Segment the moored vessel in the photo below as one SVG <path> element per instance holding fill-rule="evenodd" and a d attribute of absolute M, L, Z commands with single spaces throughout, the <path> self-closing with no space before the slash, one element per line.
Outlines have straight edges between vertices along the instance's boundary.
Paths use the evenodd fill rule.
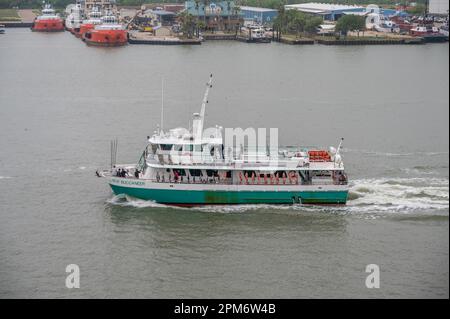
<path fill-rule="evenodd" d="M 70 4 L 72 5 L 67 6 L 66 11 L 68 14 L 65 20 L 65 24 L 66 30 L 70 31 L 71 33 L 75 33 L 79 29 L 81 24 L 83 20 L 84 10 L 82 6 L 80 1 L 78 1 L 74 4 Z"/>
<path fill-rule="evenodd" d="M 98 7 L 94 6 L 91 10 L 88 15 L 88 19 L 84 20 L 83 21 L 80 26 L 78 30 L 75 30 L 75 35 L 83 39 L 84 34 L 89 31 L 95 28 L 96 25 L 100 25 L 102 22 L 102 18 L 101 20 L 102 15 Z"/>
<path fill-rule="evenodd" d="M 415 36 L 423 38 L 425 42 L 444 42 L 448 41 L 449 37 L 444 35 L 440 33 L 438 28 L 431 26 L 417 26 L 415 27 L 410 29 L 410 35 Z"/>
<path fill-rule="evenodd" d="M 32 31 L 45 32 L 53 32 L 64 31 L 64 26 L 63 21 L 51 6 L 52 5 L 48 4 L 44 4 L 44 7 L 42 11 L 42 15 L 36 17 L 31 28 Z"/>
<path fill-rule="evenodd" d="M 109 13 L 101 18 L 101 24 L 95 25 L 94 28 L 84 33 L 83 39 L 88 45 L 105 46 L 122 46 L 128 44 L 128 35 L 127 31 L 123 25 L 118 22 L 116 17 L 110 13 Z"/>
<path fill-rule="evenodd" d="M 244 37 L 240 36 L 238 36 L 238 40 L 240 40 L 249 43 L 269 43 L 271 42 L 271 38 L 266 35 L 266 31 L 265 30 L 262 26 L 256 25 L 249 25 L 249 26 L 241 28 L 242 34 L 243 32 Z"/>
<path fill-rule="evenodd" d="M 222 128 L 218 126 L 204 130 L 205 111 L 208 100 L 208 93 L 212 85 L 212 76 L 207 85 L 200 113 L 194 113 L 191 130 L 180 128 L 163 131 L 162 124 L 149 139 L 137 165 L 119 165 L 115 163 L 117 147 L 112 142 L 111 161 L 111 168 L 107 170 L 97 171 L 97 176 L 106 178 L 114 194 L 124 194 L 131 197 L 169 205 L 190 206 L 218 204 L 222 205 L 239 204 L 346 204 L 348 192 L 348 181 L 340 153 L 342 141 L 336 149 L 332 147 L 328 150 L 302 147 L 304 148 L 252 152 L 241 147 L 230 148 L 222 137 Z"/>

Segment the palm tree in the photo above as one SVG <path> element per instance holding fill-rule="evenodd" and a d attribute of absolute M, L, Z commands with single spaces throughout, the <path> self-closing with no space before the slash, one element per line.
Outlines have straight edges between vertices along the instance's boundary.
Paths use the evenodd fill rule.
<path fill-rule="evenodd" d="M 236 37 L 239 29 L 240 31 L 240 23 L 239 14 L 241 10 L 240 6 L 236 5 L 233 8 L 233 14 L 236 18 L 238 21 L 238 23 L 236 27 Z"/>
<path fill-rule="evenodd" d="M 208 0 L 202 0 L 203 4 L 203 7 L 204 21 L 207 26 L 206 17 L 206 7 L 209 5 L 210 1 Z"/>
<path fill-rule="evenodd" d="M 227 8 L 228 18 L 227 29 L 231 28 L 230 27 L 231 21 L 231 2 L 229 1 L 227 1 Z"/>
<path fill-rule="evenodd" d="M 180 17 L 181 25 L 183 32 L 188 38 L 192 38 L 194 31 L 196 25 L 195 18 L 192 14 L 188 13 L 185 9 L 185 11 L 181 12 L 179 16 Z"/>

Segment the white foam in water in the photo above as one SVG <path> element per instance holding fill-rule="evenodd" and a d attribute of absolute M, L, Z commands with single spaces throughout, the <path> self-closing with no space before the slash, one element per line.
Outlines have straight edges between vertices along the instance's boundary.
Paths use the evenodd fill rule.
<path fill-rule="evenodd" d="M 353 181 L 350 189 L 349 200 L 347 205 L 350 209 L 362 212 L 366 211 L 399 212 L 404 212 L 418 210 L 440 210 L 449 208 L 449 183 L 448 179 L 432 178 L 380 178 L 378 179 L 366 179 Z"/>
<path fill-rule="evenodd" d="M 10 179 L 13 177 L 7 176 L 0 176 L 0 180 L 3 179 Z"/>
<path fill-rule="evenodd" d="M 447 155 L 450 153 L 448 152 L 412 152 L 402 153 L 384 152 L 368 150 L 344 148 L 343 151 L 346 152 L 362 153 L 363 154 L 379 156 L 395 157 L 412 156 L 434 156 Z"/>
<path fill-rule="evenodd" d="M 168 207 L 170 207 L 166 205 L 157 203 L 153 201 L 137 199 L 123 194 L 119 194 L 112 197 L 111 199 L 107 200 L 108 205 L 109 204 L 121 206 L 126 206 L 138 208 L 157 207 L 161 208 Z"/>

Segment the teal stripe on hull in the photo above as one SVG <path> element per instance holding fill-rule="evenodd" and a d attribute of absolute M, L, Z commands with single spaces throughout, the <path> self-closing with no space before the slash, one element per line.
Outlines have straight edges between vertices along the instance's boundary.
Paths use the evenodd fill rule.
<path fill-rule="evenodd" d="M 138 188 L 134 188 L 111 185 L 112 190 L 116 195 L 121 194 L 125 194 L 136 198 L 155 201 L 159 203 L 186 205 L 233 204 L 291 204 L 295 202 L 300 202 L 304 204 L 346 204 L 348 191 L 304 191 L 300 192 L 276 191 L 215 191 L 168 190 Z"/>

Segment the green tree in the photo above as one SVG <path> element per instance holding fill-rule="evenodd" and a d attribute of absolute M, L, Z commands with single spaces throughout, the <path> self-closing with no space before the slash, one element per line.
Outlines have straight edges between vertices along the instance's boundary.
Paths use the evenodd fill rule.
<path fill-rule="evenodd" d="M 349 31 L 354 31 L 358 32 L 358 37 L 360 31 L 364 31 L 365 27 L 365 18 L 366 17 L 349 14 L 351 15 L 345 15 L 340 18 L 339 19 L 336 24 L 335 30 L 346 36 Z"/>
<path fill-rule="evenodd" d="M 422 4 L 415 4 L 417 5 L 411 8 L 412 9 L 407 10 L 408 12 L 409 13 L 413 15 L 422 15 L 426 14 L 426 5 Z"/>
<path fill-rule="evenodd" d="M 192 38 L 195 32 L 195 30 L 197 26 L 197 19 L 191 14 L 186 11 L 182 11 L 184 12 L 180 13 L 179 17 L 181 24 L 181 28 L 183 32 L 183 35 L 187 36 L 188 38 Z"/>
<path fill-rule="evenodd" d="M 305 29 L 306 32 L 311 33 L 315 33 L 320 25 L 323 23 L 323 18 L 321 17 L 315 16 L 311 16 L 310 18 L 306 20 Z"/>

